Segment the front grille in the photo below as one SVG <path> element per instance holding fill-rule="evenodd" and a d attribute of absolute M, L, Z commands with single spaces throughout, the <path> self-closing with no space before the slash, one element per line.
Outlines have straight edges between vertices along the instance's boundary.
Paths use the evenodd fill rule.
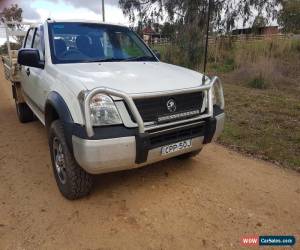
<path fill-rule="evenodd" d="M 203 124 L 188 128 L 183 128 L 183 129 L 170 132 L 158 135 L 150 136 L 150 145 L 151 149 L 166 145 L 172 143 L 174 143 L 193 138 L 204 135 L 204 128 L 205 128 Z"/>
<path fill-rule="evenodd" d="M 149 122 L 158 121 L 158 118 L 162 116 L 174 114 L 178 114 L 184 112 L 190 111 L 201 110 L 202 105 L 204 96 L 203 92 L 195 92 L 197 93 L 181 94 L 171 96 L 157 97 L 144 99 L 140 99 L 134 100 L 137 108 L 141 115 L 144 122 Z M 176 111 L 173 113 L 169 111 L 167 107 L 167 103 L 170 99 L 174 99 L 176 103 Z"/>

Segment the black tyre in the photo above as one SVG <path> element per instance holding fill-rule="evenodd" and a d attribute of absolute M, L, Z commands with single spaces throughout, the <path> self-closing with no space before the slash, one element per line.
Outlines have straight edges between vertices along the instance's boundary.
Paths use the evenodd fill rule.
<path fill-rule="evenodd" d="M 16 109 L 18 118 L 21 123 L 27 123 L 35 120 L 35 118 L 34 114 L 26 103 L 18 103 L 16 100 L 15 105 L 16 103 Z"/>
<path fill-rule="evenodd" d="M 191 152 L 181 155 L 177 156 L 176 158 L 182 160 L 183 160 L 195 157 L 196 156 L 203 150 L 201 149 L 193 152 Z"/>
<path fill-rule="evenodd" d="M 75 160 L 73 155 L 70 151 L 67 145 L 62 124 L 60 120 L 55 120 L 51 125 L 49 131 L 49 144 L 54 175 L 59 189 L 63 196 L 68 199 L 73 200 L 81 198 L 88 195 L 92 188 L 93 181 L 93 177 L 82 169 Z"/>

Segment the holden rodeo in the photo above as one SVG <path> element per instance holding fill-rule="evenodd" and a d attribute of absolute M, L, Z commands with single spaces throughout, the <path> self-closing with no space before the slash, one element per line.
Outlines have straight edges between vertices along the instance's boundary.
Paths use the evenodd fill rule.
<path fill-rule="evenodd" d="M 55 21 L 50 19 L 41 24 L 31 26 L 25 36 L 23 44 L 17 55 L 17 63 L 6 65 L 6 70 L 15 72 L 12 85 L 18 118 L 23 123 L 33 121 L 36 117 L 44 124 L 48 132 L 49 146 L 54 174 L 59 190 L 67 199 L 77 199 L 87 195 L 92 187 L 93 175 L 110 172 L 135 168 L 174 157 L 182 159 L 192 157 L 199 153 L 204 145 L 210 143 L 220 135 L 224 126 L 224 101 L 222 85 L 218 77 L 209 78 L 200 73 L 181 67 L 160 62 L 158 53 L 151 50 L 136 33 L 127 27 L 91 21 Z"/>

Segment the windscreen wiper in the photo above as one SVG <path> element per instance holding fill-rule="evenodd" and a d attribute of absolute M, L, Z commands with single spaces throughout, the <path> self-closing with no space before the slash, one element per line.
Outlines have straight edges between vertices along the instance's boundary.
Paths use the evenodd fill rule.
<path fill-rule="evenodd" d="M 154 57 L 150 56 L 136 56 L 138 57 L 133 57 L 125 59 L 125 61 L 156 61 Z"/>
<path fill-rule="evenodd" d="M 100 59 L 89 61 L 92 62 L 118 62 L 123 61 L 126 59 L 118 58 L 108 58 L 104 59 Z"/>

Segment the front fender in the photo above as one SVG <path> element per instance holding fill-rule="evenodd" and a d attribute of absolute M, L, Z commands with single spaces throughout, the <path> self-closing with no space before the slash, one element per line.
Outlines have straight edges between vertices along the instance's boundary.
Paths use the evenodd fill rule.
<path fill-rule="evenodd" d="M 71 151 L 73 150 L 72 141 L 72 133 L 74 122 L 70 111 L 67 105 L 62 96 L 58 93 L 54 91 L 50 93 L 49 94 L 46 101 L 45 112 L 45 123 L 47 128 L 49 128 L 54 120 L 59 119 L 63 124 L 64 132 L 66 140 L 68 146 Z"/>
<path fill-rule="evenodd" d="M 73 119 L 70 111 L 66 103 L 62 97 L 61 96 L 61 95 L 54 91 L 52 92 L 50 92 L 47 98 L 46 103 L 45 113 L 47 113 L 47 108 L 50 105 L 54 108 L 59 116 L 60 120 L 64 122 L 68 122 L 73 123 Z"/>

